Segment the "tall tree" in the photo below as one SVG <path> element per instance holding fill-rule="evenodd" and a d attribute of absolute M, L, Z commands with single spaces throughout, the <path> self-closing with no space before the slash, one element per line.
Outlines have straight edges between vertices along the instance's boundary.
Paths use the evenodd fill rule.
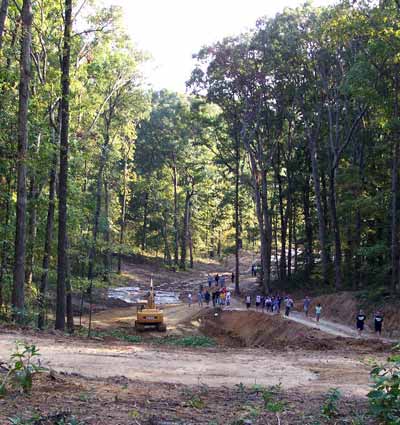
<path fill-rule="evenodd" d="M 26 217 L 26 177 L 28 137 L 28 118 L 29 96 L 29 85 L 31 77 L 31 52 L 32 36 L 31 32 L 32 20 L 32 6 L 30 0 L 24 0 L 21 12 L 22 30 L 21 44 L 20 67 L 19 101 L 18 122 L 18 144 L 17 167 L 17 194 L 16 217 L 15 250 L 14 273 L 14 281 L 12 297 L 12 305 L 17 311 L 18 315 L 22 314 L 25 306 L 24 297 L 25 269 L 25 247 Z"/>
<path fill-rule="evenodd" d="M 72 16 L 72 0 L 65 0 L 63 45 L 61 67 L 61 117 L 60 132 L 59 187 L 58 220 L 58 252 L 57 275 L 57 291 L 56 316 L 55 329 L 64 330 L 65 326 L 66 304 L 66 284 L 68 263 L 67 230 L 67 206 L 68 184 L 68 162 L 69 140 L 69 124 L 70 114 L 69 110 L 70 98 L 70 68 L 71 46 Z"/>

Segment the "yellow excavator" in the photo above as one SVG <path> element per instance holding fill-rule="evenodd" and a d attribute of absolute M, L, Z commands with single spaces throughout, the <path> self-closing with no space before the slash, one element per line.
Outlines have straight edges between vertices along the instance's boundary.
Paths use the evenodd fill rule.
<path fill-rule="evenodd" d="M 138 331 L 143 331 L 149 329 L 155 329 L 158 331 L 165 332 L 167 329 L 166 325 L 164 322 L 164 316 L 163 311 L 157 308 L 155 302 L 155 295 L 153 285 L 153 281 L 151 278 L 150 286 L 150 290 L 148 294 L 147 300 L 140 300 L 137 305 L 137 317 L 135 321 L 135 329 Z"/>

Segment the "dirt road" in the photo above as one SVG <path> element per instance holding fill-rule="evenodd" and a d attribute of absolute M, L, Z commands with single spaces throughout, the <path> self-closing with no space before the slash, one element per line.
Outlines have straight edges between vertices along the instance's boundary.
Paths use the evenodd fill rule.
<path fill-rule="evenodd" d="M 24 339 L 37 345 L 40 349 L 43 365 L 58 371 L 80 374 L 87 377 L 112 377 L 119 376 L 151 382 L 181 383 L 191 385 L 202 383 L 215 387 L 222 386 L 232 387 L 240 383 L 248 385 L 255 384 L 272 385 L 281 383 L 284 388 L 305 387 L 303 389 L 317 391 L 337 386 L 350 395 L 365 394 L 368 389 L 368 370 L 357 357 L 344 357 L 339 354 L 333 354 L 302 352 L 277 354 L 273 352 L 257 349 L 201 349 L 193 350 L 178 348 L 157 347 L 144 345 L 118 346 L 110 347 L 100 344 L 85 344 L 74 341 L 73 345 L 55 339 L 32 337 Z M 12 352 L 15 340 L 25 338 L 17 333 L 0 334 L 0 360 L 6 360 Z"/>

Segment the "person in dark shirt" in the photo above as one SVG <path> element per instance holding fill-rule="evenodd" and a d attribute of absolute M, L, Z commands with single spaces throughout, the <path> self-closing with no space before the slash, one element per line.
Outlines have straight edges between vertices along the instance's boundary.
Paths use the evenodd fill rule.
<path fill-rule="evenodd" d="M 378 310 L 375 314 L 374 319 L 374 325 L 375 331 L 377 335 L 381 336 L 382 329 L 383 317 L 382 313 L 379 311 Z"/>
<path fill-rule="evenodd" d="M 211 298 L 210 294 L 208 290 L 206 290 L 206 292 L 204 296 L 206 304 L 207 304 L 207 308 L 209 306 L 210 298 Z"/>
<path fill-rule="evenodd" d="M 356 325 L 358 332 L 359 336 L 361 336 L 362 332 L 364 329 L 364 325 L 366 318 L 365 314 L 364 314 L 363 310 L 360 310 L 356 318 Z"/>

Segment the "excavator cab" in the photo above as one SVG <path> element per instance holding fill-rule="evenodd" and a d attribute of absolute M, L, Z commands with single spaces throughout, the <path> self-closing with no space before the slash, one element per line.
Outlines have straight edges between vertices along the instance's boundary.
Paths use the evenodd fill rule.
<path fill-rule="evenodd" d="M 138 331 L 144 331 L 148 329 L 155 329 L 162 332 L 166 332 L 167 328 L 164 322 L 164 315 L 162 310 L 158 309 L 155 303 L 155 296 L 152 279 L 151 278 L 150 286 L 150 290 L 147 296 L 147 300 L 139 300 L 137 306 L 137 317 L 135 321 L 135 329 Z"/>

